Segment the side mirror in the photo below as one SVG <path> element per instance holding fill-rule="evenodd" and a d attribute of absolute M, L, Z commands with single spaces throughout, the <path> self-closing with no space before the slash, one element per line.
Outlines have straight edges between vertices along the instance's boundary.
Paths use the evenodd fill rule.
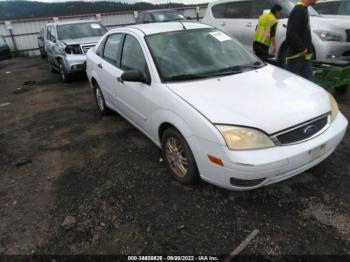
<path fill-rule="evenodd" d="M 128 70 L 124 72 L 123 72 L 120 78 L 122 81 L 133 82 L 138 82 L 147 83 L 147 81 L 143 75 L 137 70 Z"/>
<path fill-rule="evenodd" d="M 192 20 L 192 17 L 188 16 L 185 18 L 188 20 Z"/>

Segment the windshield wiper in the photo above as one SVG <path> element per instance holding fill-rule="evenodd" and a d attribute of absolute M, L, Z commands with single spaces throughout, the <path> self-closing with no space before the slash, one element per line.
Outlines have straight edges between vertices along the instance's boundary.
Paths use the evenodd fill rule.
<path fill-rule="evenodd" d="M 263 67 L 266 64 L 259 62 L 255 62 L 257 63 L 252 64 L 229 67 L 210 73 L 195 75 L 197 74 L 186 74 L 178 75 L 166 78 L 165 80 L 168 81 L 173 81 L 190 80 L 220 76 L 230 75 L 242 73 L 244 68 L 251 68 L 255 69 Z"/>
<path fill-rule="evenodd" d="M 176 81 L 187 80 L 191 80 L 203 78 L 209 77 L 211 75 L 204 74 L 206 75 L 200 74 L 202 75 L 188 74 L 181 74 L 183 75 L 178 75 L 169 77 L 164 80 L 169 81 Z"/>
<path fill-rule="evenodd" d="M 253 64 L 241 65 L 241 68 L 253 68 L 255 69 L 260 68 L 264 66 L 265 66 L 265 64 L 260 62 L 256 62 Z"/>
<path fill-rule="evenodd" d="M 253 64 L 241 65 L 230 67 L 225 68 L 217 71 L 209 75 L 213 76 L 226 75 L 242 73 L 244 68 L 251 68 L 255 69 L 260 68 L 264 66 L 264 64 L 259 62 L 257 62 Z"/>

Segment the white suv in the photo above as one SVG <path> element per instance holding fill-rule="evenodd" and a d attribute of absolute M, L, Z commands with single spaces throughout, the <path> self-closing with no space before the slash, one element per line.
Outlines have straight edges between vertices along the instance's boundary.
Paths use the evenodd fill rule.
<path fill-rule="evenodd" d="M 265 11 L 270 9 L 275 4 L 281 5 L 283 9 L 281 18 L 278 25 L 276 38 L 277 42 L 277 58 L 280 63 L 283 61 L 286 53 L 286 47 L 285 42 L 288 17 L 294 6 L 295 1 L 279 0 L 220 0 L 222 1 L 213 2 L 209 4 L 204 18 L 202 22 L 216 27 L 224 31 L 237 39 L 251 50 L 254 38 L 256 26 L 260 15 Z M 350 56 L 350 24 L 348 19 L 334 19 L 323 17 L 317 13 L 314 9 L 309 7 L 310 23 L 312 30 L 312 40 L 316 59 L 332 58 L 342 56 Z"/>

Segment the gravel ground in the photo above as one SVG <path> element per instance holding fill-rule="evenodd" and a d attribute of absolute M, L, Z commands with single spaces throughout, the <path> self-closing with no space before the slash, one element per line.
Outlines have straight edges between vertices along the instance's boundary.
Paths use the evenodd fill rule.
<path fill-rule="evenodd" d="M 242 253 L 262 255 L 350 254 L 350 136 L 349 131 L 333 155 L 317 166 L 298 176 L 283 182 L 253 191 L 245 192 L 231 192 L 202 182 L 195 186 L 183 186 L 173 180 L 160 161 L 160 150 L 137 130 L 116 113 L 103 118 L 98 112 L 87 80 L 83 77 L 69 84 L 63 84 L 57 74 L 50 73 L 46 62 L 38 57 L 13 59 L 0 62 L 0 254 L 201 254 L 224 255 L 229 253 L 254 229 L 261 231 Z M 336 96 L 343 114 L 350 118 L 350 94 Z M 37 81 L 31 85 L 23 85 L 24 81 Z"/>

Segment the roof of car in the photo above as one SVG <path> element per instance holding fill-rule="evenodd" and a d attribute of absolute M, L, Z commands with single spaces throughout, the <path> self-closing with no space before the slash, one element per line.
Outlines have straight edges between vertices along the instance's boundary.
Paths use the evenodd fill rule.
<path fill-rule="evenodd" d="M 215 1 L 209 2 L 208 7 L 210 6 L 210 7 L 218 4 L 227 3 L 241 1 L 252 1 L 250 0 L 217 0 L 219 1 Z"/>
<path fill-rule="evenodd" d="M 76 24 L 81 23 L 97 23 L 101 22 L 99 20 L 91 19 L 82 19 L 78 20 L 65 20 L 52 22 L 58 25 Z"/>
<path fill-rule="evenodd" d="M 148 10 L 140 12 L 139 15 L 141 14 L 150 13 L 155 13 L 170 12 L 175 12 L 180 13 L 178 10 L 174 9 L 159 9 L 155 10 Z"/>
<path fill-rule="evenodd" d="M 129 28 L 136 29 L 146 35 L 156 34 L 159 33 L 175 31 L 184 30 L 184 27 L 189 30 L 192 29 L 213 28 L 212 26 L 204 24 L 198 22 L 186 21 L 182 21 L 180 22 L 170 22 L 156 23 L 138 24 L 132 25 L 124 28 Z M 118 29 L 113 29 L 108 32 L 116 32 L 121 31 L 119 30 L 123 28 L 117 28 Z"/>

